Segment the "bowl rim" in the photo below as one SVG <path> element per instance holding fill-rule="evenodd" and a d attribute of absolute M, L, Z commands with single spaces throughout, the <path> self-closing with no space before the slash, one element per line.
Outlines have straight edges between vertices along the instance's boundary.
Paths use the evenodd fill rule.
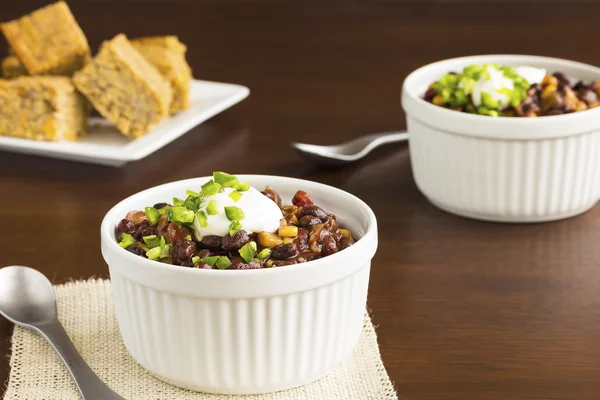
<path fill-rule="evenodd" d="M 556 65 L 558 69 L 564 67 L 587 70 L 591 74 L 595 74 L 600 81 L 600 68 L 592 65 L 565 59 L 541 56 L 512 54 L 486 54 L 480 55 L 463 56 L 438 61 L 424 65 L 413 71 L 407 76 L 402 85 L 402 105 L 408 117 L 414 117 L 427 125 L 432 125 L 437 128 L 443 128 L 458 134 L 465 134 L 470 136 L 489 137 L 504 139 L 534 139 L 565 136 L 585 133 L 600 128 L 600 107 L 583 111 L 560 115 L 546 116 L 535 118 L 521 118 L 515 117 L 497 118 L 454 111 L 431 104 L 422 98 L 422 94 L 409 89 L 413 82 L 424 74 L 443 67 L 444 65 L 463 61 L 467 64 L 474 64 L 487 62 L 512 63 L 522 62 L 526 65 L 537 62 Z M 444 120 L 438 124 L 435 119 Z M 463 126 L 453 126 L 452 122 Z M 513 61 L 495 61 L 500 59 Z M 538 132 L 542 128 L 546 133 Z M 424 114 L 429 114 L 427 119 Z M 514 129 L 519 131 L 510 131 Z"/>
<path fill-rule="evenodd" d="M 249 270 L 235 270 L 235 272 L 223 272 L 226 270 L 188 268 L 147 259 L 129 252 L 119 246 L 114 235 L 114 227 L 111 222 L 114 217 L 124 218 L 117 215 L 117 211 L 126 204 L 141 196 L 148 195 L 158 190 L 189 183 L 195 185 L 203 179 L 207 180 L 213 176 L 203 176 L 164 183 L 135 193 L 123 199 L 113 206 L 104 216 L 101 223 L 101 242 L 107 245 L 108 249 L 128 261 L 146 266 L 156 271 L 172 271 L 180 275 L 187 274 L 194 276 L 220 276 L 229 274 L 233 276 L 249 276 L 256 277 L 277 275 L 302 269 L 324 267 L 328 264 L 333 264 L 342 257 L 346 258 L 362 254 L 368 254 L 370 260 L 373 256 L 376 249 L 370 249 L 369 246 L 373 241 L 377 242 L 377 222 L 375 214 L 367 204 L 355 195 L 332 186 L 317 182 L 295 178 L 273 175 L 249 174 L 232 174 L 241 179 L 251 179 L 255 178 L 279 180 L 284 179 L 292 184 L 300 184 L 315 187 L 347 197 L 357 205 L 368 217 L 365 233 L 350 247 L 324 258 L 277 268 L 264 268 Z M 297 190 L 305 190 L 305 187 L 298 187 Z"/>

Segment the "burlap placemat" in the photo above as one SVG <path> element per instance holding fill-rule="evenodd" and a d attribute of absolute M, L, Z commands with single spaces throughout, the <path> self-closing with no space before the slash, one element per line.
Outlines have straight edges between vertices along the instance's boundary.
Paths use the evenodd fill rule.
<path fill-rule="evenodd" d="M 110 281 L 90 280 L 65 284 L 55 287 L 57 297 L 59 317 L 77 348 L 94 371 L 114 390 L 127 399 L 171 400 L 175 399 L 218 400 L 313 400 L 341 399 L 372 400 L 398 400 L 397 396 L 381 360 L 375 332 L 369 317 L 365 317 L 363 333 L 359 344 L 350 357 L 327 376 L 311 384 L 296 389 L 263 395 L 243 396 L 228 396 L 212 395 L 183 390 L 167 384 L 151 376 L 131 358 L 121 340 L 113 307 Z M 45 341 L 30 331 L 16 327 L 12 339 L 11 370 L 5 400 L 59 400 L 80 399 L 78 392 L 58 357 Z"/>

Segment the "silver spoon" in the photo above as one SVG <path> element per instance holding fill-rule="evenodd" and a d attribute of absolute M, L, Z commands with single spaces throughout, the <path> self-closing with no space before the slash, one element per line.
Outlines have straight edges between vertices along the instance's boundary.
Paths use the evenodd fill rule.
<path fill-rule="evenodd" d="M 309 160 L 320 165 L 331 166 L 337 166 L 356 161 L 364 157 L 376 148 L 382 145 L 391 143 L 402 142 L 408 140 L 408 132 L 390 132 L 386 133 L 370 134 L 341 144 L 329 146 L 324 146 L 300 143 L 292 143 L 293 148 L 304 157 Z"/>
<path fill-rule="evenodd" d="M 41 273 L 31 268 L 20 266 L 11 266 L 0 269 L 0 314 L 15 324 L 35 331 L 45 338 L 59 355 L 72 376 L 84 400 L 125 400 L 103 383 L 85 362 L 69 338 L 63 327 L 58 320 L 55 295 L 50 281 Z"/>

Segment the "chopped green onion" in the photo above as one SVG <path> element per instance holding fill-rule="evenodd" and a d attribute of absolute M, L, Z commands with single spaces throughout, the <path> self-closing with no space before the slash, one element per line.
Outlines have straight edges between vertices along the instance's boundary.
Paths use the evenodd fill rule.
<path fill-rule="evenodd" d="M 199 256 L 196 256 L 192 257 L 192 263 L 195 264 L 199 262 L 200 261 L 200 257 Z"/>
<path fill-rule="evenodd" d="M 208 215 L 218 215 L 219 213 L 217 208 L 217 204 L 216 200 L 210 200 L 206 208 L 206 211 Z"/>
<path fill-rule="evenodd" d="M 156 209 L 152 207 L 145 207 L 145 212 L 148 219 L 151 225 L 155 225 L 158 223 L 159 217 L 159 211 Z"/>
<path fill-rule="evenodd" d="M 185 201 L 184 200 L 183 207 L 184 207 L 191 211 L 196 212 L 200 209 L 202 200 L 200 197 L 196 196 L 188 196 Z"/>
<path fill-rule="evenodd" d="M 176 206 L 183 206 L 184 200 L 174 197 L 173 200 L 173 205 Z"/>
<path fill-rule="evenodd" d="M 232 191 L 229 195 L 230 198 L 235 202 L 240 201 L 238 200 L 242 197 L 242 193 L 238 191 Z"/>
<path fill-rule="evenodd" d="M 229 227 L 229 232 L 230 236 L 232 236 L 238 231 L 242 229 L 242 226 L 240 222 L 238 221 L 232 221 Z"/>
<path fill-rule="evenodd" d="M 235 185 L 235 189 L 240 192 L 247 191 L 250 189 L 250 184 L 247 182 L 239 182 Z"/>
<path fill-rule="evenodd" d="M 266 259 L 270 256 L 271 252 L 271 250 L 267 248 L 266 248 L 262 250 L 255 256 L 259 259 L 262 260 Z"/>
<path fill-rule="evenodd" d="M 161 257 L 162 251 L 161 247 L 159 246 L 160 247 L 155 247 L 146 251 L 146 255 L 148 259 L 153 260 L 157 260 Z"/>
<path fill-rule="evenodd" d="M 187 190 L 186 193 L 188 196 L 195 197 L 199 197 L 199 193 L 197 193 L 191 190 Z"/>
<path fill-rule="evenodd" d="M 220 192 L 222 188 L 221 184 L 215 182 L 211 180 L 207 182 L 201 187 L 201 192 L 202 196 L 207 197 L 213 196 L 214 195 Z"/>
<path fill-rule="evenodd" d="M 194 220 L 194 212 L 182 206 L 176 206 L 170 208 L 167 212 L 170 221 L 174 222 L 187 223 L 192 223 Z"/>
<path fill-rule="evenodd" d="M 216 262 L 215 264 L 217 267 L 218 268 L 222 270 L 227 268 L 232 264 L 228 257 L 224 256 L 220 256 Z"/>
<path fill-rule="evenodd" d="M 172 206 L 165 206 L 157 211 L 160 213 L 158 214 L 162 216 L 163 215 L 168 214 L 168 212 L 171 207 Z"/>
<path fill-rule="evenodd" d="M 257 244 L 253 241 L 251 241 L 239 249 L 238 252 L 243 259 L 247 262 L 250 263 L 256 254 L 257 248 Z"/>
<path fill-rule="evenodd" d="M 500 105 L 498 101 L 494 99 L 492 95 L 486 92 L 481 92 L 481 101 L 482 105 L 489 109 L 497 109 Z"/>
<path fill-rule="evenodd" d="M 205 211 L 198 211 L 195 215 L 201 228 L 205 228 L 208 227 L 208 220 L 206 214 L 203 212 Z"/>
<path fill-rule="evenodd" d="M 230 221 L 240 221 L 244 219 L 244 212 L 239 208 L 235 206 L 225 206 L 224 208 L 226 216 Z"/>
<path fill-rule="evenodd" d="M 186 240 L 191 241 L 192 239 L 191 235 L 186 235 L 185 238 Z"/>
<path fill-rule="evenodd" d="M 119 246 L 123 248 L 127 248 L 135 244 L 136 242 L 135 238 L 129 234 L 125 233 L 122 233 L 121 236 L 122 236 L 122 240 L 119 242 Z"/>
<path fill-rule="evenodd" d="M 218 260 L 219 260 L 220 256 L 213 256 L 209 257 L 201 258 L 199 261 L 211 266 L 211 267 L 215 265 Z"/>
<path fill-rule="evenodd" d="M 144 235 L 143 240 L 145 243 L 149 248 L 153 248 L 161 245 L 161 239 L 159 238 L 155 235 L 151 235 L 149 236 L 145 236 Z"/>
<path fill-rule="evenodd" d="M 231 187 L 235 186 L 238 182 L 238 178 L 233 175 L 223 172 L 219 171 L 215 171 L 214 173 L 213 171 L 213 178 L 215 183 L 221 184 L 222 187 Z"/>

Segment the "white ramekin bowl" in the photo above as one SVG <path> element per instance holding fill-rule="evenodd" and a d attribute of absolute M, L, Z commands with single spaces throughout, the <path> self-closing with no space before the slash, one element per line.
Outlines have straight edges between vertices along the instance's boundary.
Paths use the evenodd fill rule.
<path fill-rule="evenodd" d="M 422 99 L 428 85 L 450 71 L 458 72 L 469 64 L 495 63 L 507 65 L 527 65 L 544 68 L 551 72 L 562 72 L 571 78 L 600 81 L 600 68 L 576 62 L 546 57 L 515 55 L 486 55 L 451 59 L 430 64 L 411 73 L 404 82 L 402 92 L 402 104 L 406 114 L 410 141 L 411 161 L 416 184 L 424 195 L 435 205 L 442 209 L 460 215 L 479 219 L 506 222 L 527 222 L 550 221 L 577 215 L 591 209 L 600 198 L 600 108 L 564 115 L 533 118 L 496 118 L 457 112 L 433 105 Z"/>
<path fill-rule="evenodd" d="M 309 193 L 317 205 L 336 215 L 341 226 L 348 227 L 359 240 L 351 247 L 325 258 L 297 265 L 257 270 L 201 270 L 164 264 L 139 257 L 120 248 L 115 239 L 115 227 L 127 212 L 177 197 L 184 197 L 187 189 L 199 188 L 208 178 L 191 179 L 158 186 L 136 194 L 120 202 L 106 214 L 101 227 L 102 252 L 110 270 L 117 318 L 125 346 L 138 363 L 160 379 L 183 388 L 212 393 L 233 394 L 250 394 L 277 391 L 302 385 L 320 378 L 346 357 L 356 345 L 362 332 L 371 260 L 377 248 L 377 225 L 375 216 L 369 207 L 357 197 L 338 189 L 314 182 L 273 176 L 239 175 L 242 180 L 261 190 L 268 185 L 276 189 L 288 205 L 295 191 L 301 189 Z"/>

